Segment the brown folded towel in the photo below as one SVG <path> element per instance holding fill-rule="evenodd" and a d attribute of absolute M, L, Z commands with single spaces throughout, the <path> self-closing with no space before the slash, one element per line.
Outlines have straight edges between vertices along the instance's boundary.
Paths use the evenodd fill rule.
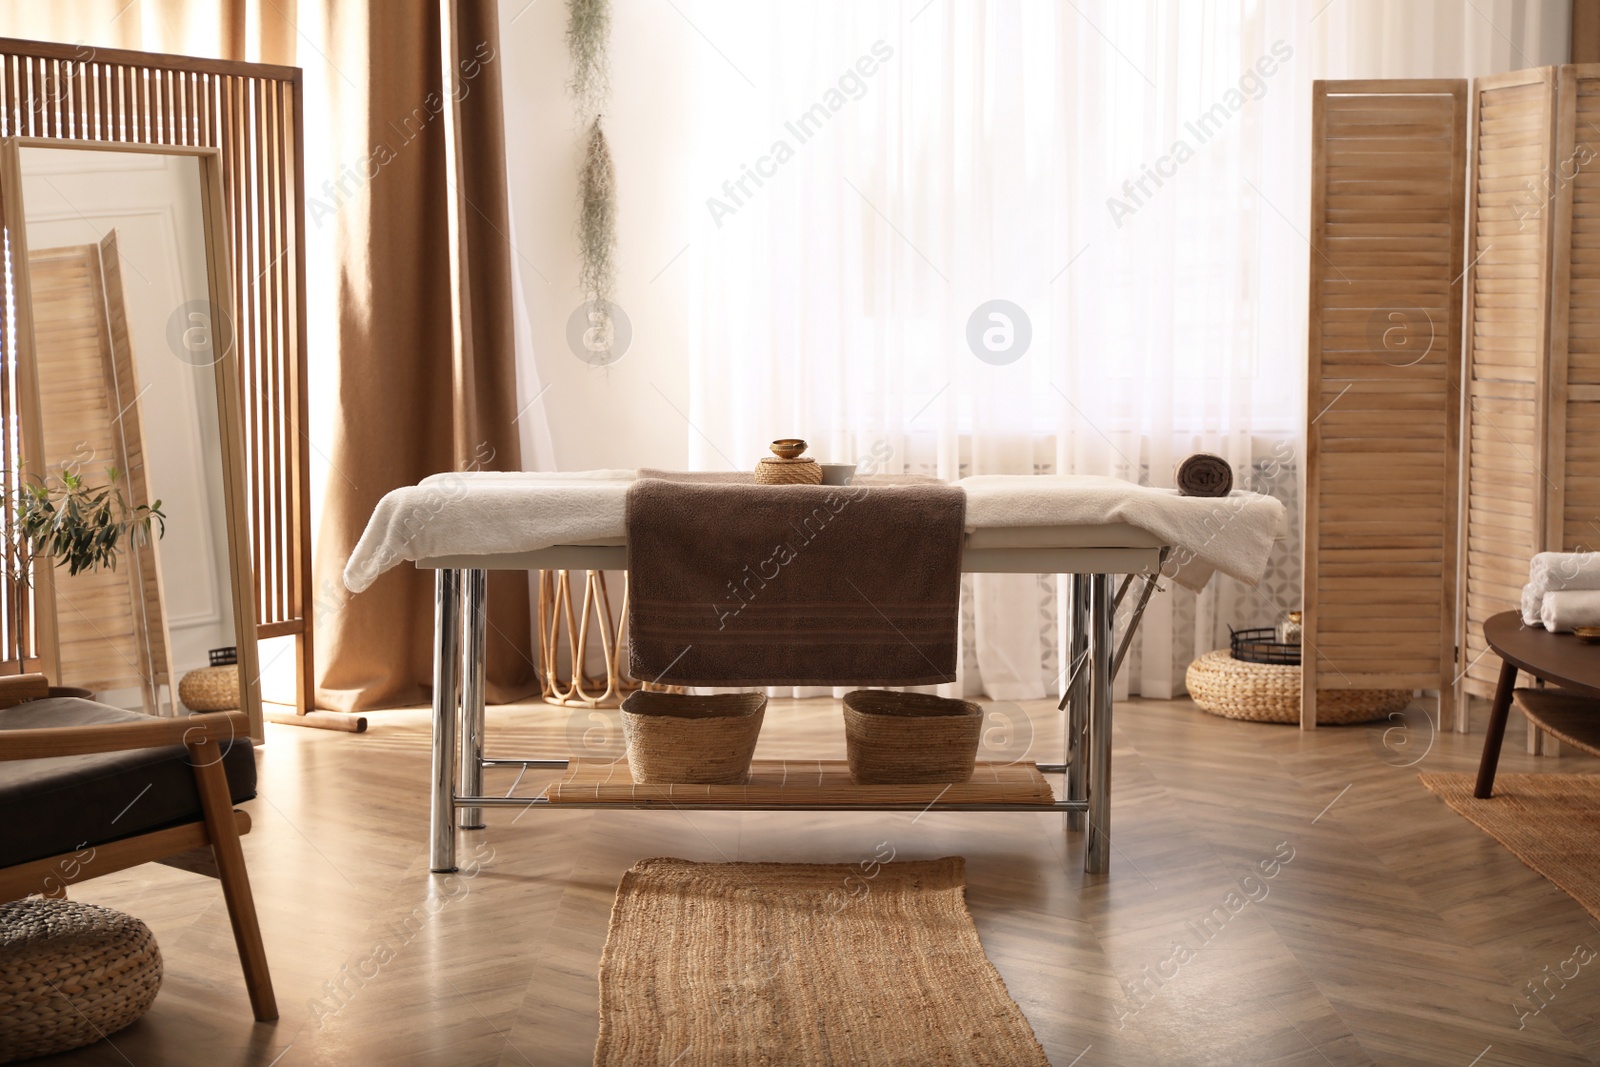
<path fill-rule="evenodd" d="M 1233 483 L 1232 466 L 1222 457 L 1208 453 L 1196 453 L 1183 460 L 1176 469 L 1175 480 L 1180 495 L 1200 497 L 1224 497 L 1230 494 Z"/>
<path fill-rule="evenodd" d="M 639 468 L 636 475 L 641 479 L 653 479 L 677 482 L 690 482 L 724 484 L 756 484 L 754 471 L 684 471 L 648 468 Z M 869 486 L 919 484 L 946 484 L 939 479 L 924 475 L 906 474 L 882 474 L 858 473 L 852 477 L 852 486 L 865 485 Z"/>
<path fill-rule="evenodd" d="M 942 483 L 901 485 L 787 486 L 643 479 L 630 486 L 627 499 L 630 672 L 639 680 L 688 685 L 924 685 L 955 680 L 965 493 Z"/>

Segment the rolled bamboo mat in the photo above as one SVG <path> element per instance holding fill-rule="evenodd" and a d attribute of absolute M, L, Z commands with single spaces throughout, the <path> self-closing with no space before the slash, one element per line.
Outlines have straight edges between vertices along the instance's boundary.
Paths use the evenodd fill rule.
<path fill-rule="evenodd" d="M 1049 804 L 1054 802 L 1053 790 L 1032 761 L 1012 764 L 978 762 L 970 780 L 961 783 L 872 786 L 856 785 L 845 760 L 754 760 L 748 784 L 634 784 L 625 760 L 573 760 L 563 778 L 549 787 L 544 794 L 550 803 L 611 801 L 621 804 L 658 801 L 665 805 L 688 801 L 853 807 L 871 804 L 929 804 L 937 800 L 950 803 Z"/>
<path fill-rule="evenodd" d="M 672 858 L 643 859 L 622 877 L 600 966 L 600 1027 L 594 1062 L 599 1067 L 705 1067 L 748 1064 L 1048 1067 L 1048 1061 L 1023 1014 L 984 952 L 964 899 L 964 859 L 951 857 L 931 861 L 844 864 L 698 863 Z"/>
<path fill-rule="evenodd" d="M 1571 896 L 1592 915 L 1600 919 L 1600 774 L 1497 774 L 1492 798 L 1474 798 L 1475 776 L 1462 773 L 1420 774 L 1421 782 L 1456 811 L 1508 849 L 1517 858 Z"/>

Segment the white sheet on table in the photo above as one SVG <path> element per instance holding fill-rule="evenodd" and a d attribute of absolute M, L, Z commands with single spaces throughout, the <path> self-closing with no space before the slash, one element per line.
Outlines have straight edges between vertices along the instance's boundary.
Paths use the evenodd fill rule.
<path fill-rule="evenodd" d="M 419 485 L 391 491 L 382 498 L 344 568 L 345 585 L 356 593 L 365 590 L 385 571 L 402 562 L 441 556 L 522 552 L 623 534 L 626 490 L 634 479 L 634 470 L 599 470 L 567 473 L 517 472 L 454 472 L 425 478 Z"/>
<path fill-rule="evenodd" d="M 383 572 L 402 562 L 446 556 L 526 552 L 561 545 L 625 537 L 625 493 L 637 473 L 629 469 L 562 473 L 522 472 L 442 473 L 384 496 L 344 568 L 345 583 L 353 592 L 362 592 Z M 1094 525 L 1123 522 L 1148 531 L 1176 547 L 1176 580 L 1191 588 L 1201 588 L 1215 569 L 1253 583 L 1261 579 L 1274 540 L 1284 528 L 1287 514 L 1281 503 L 1269 497 L 1240 492 L 1225 498 L 1181 497 L 1174 490 L 1148 489 L 1105 476 L 975 476 L 955 483 L 967 492 L 967 529 L 1016 526 Z"/>
<path fill-rule="evenodd" d="M 1176 490 L 1145 487 L 1110 477 L 1065 475 L 979 475 L 956 482 L 967 493 L 967 529 L 1125 523 L 1150 532 L 1174 547 L 1175 553 L 1165 572 L 1195 591 L 1203 587 L 1216 570 L 1252 584 L 1263 578 L 1273 543 L 1286 532 L 1287 510 L 1274 498 L 1242 491 L 1221 498 L 1183 497 Z"/>

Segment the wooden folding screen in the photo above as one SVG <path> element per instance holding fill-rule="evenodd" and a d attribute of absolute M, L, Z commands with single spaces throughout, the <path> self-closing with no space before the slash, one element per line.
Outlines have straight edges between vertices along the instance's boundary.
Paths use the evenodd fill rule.
<path fill-rule="evenodd" d="M 304 208 L 300 70 L 293 68 L 0 38 L 0 135 L 218 147 L 222 150 L 224 191 L 236 293 L 231 328 L 240 359 L 252 547 L 257 593 L 257 634 L 262 638 L 293 636 L 297 651 L 296 709 L 303 715 L 313 707 L 308 440 L 306 436 L 306 321 L 303 307 L 305 251 L 300 231 Z M 5 365 L 0 377 L 0 478 L 11 479 L 18 468 L 15 358 L 4 301 L 0 301 L 0 337 L 5 338 Z M 14 609 L 12 577 L 0 575 L 0 620 L 9 656 L 18 645 L 34 649 L 26 598 Z M 9 480 L 0 486 L 8 495 L 16 486 Z M 0 526 L 10 521 L 0 508 Z"/>
<path fill-rule="evenodd" d="M 1560 287 L 1551 276 L 1559 200 L 1553 172 L 1558 71 L 1541 67 L 1477 80 L 1473 90 L 1474 142 L 1469 179 L 1468 257 L 1472 263 L 1466 315 L 1463 483 L 1466 491 L 1462 516 L 1465 531 L 1457 637 L 1459 649 L 1457 729 L 1466 729 L 1466 695 L 1492 695 L 1500 664 L 1484 643 L 1482 625 L 1486 617 L 1517 606 L 1532 554 L 1560 540 L 1560 473 L 1547 468 L 1551 384 L 1564 377 L 1552 345 L 1551 304 Z M 1557 510 L 1553 525 L 1547 501 Z"/>
<path fill-rule="evenodd" d="M 1545 473 L 1549 496 L 1543 547 L 1549 550 L 1600 551 L 1600 63 L 1562 67 L 1553 174 L 1555 207 L 1553 245 L 1549 436 Z"/>
<path fill-rule="evenodd" d="M 1318 82 L 1314 84 L 1306 482 L 1302 726 L 1315 727 L 1317 690 L 1348 688 L 1437 688 L 1446 714 L 1451 698 L 1457 497 L 1455 457 L 1459 442 L 1459 372 L 1467 95 L 1463 80 Z"/>
<path fill-rule="evenodd" d="M 129 339 L 116 235 L 113 230 L 98 244 L 29 250 L 34 334 L 41 350 L 52 354 L 38 366 L 38 386 L 43 405 L 59 416 L 43 425 L 41 466 L 75 469 L 92 484 L 104 484 L 105 466 L 119 469 L 129 506 L 151 503 L 145 475 L 140 386 Z M 72 575 L 58 569 L 50 576 L 61 669 L 51 677 L 57 684 L 95 689 L 139 688 L 146 713 L 157 714 L 160 688 L 172 686 L 166 614 L 154 538 L 127 548 L 124 566 L 99 568 Z M 94 456 L 94 470 L 81 468 Z"/>

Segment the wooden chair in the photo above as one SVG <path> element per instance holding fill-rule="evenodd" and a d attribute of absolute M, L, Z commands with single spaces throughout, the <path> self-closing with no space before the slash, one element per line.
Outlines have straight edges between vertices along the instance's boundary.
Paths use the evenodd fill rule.
<path fill-rule="evenodd" d="M 255 779 L 247 716 L 241 712 L 210 713 L 175 719 L 155 718 L 72 697 L 51 697 L 44 675 L 0 676 L 0 902 L 38 894 L 62 898 L 67 885 L 155 860 L 220 879 L 254 1015 L 260 1021 L 275 1020 L 279 1015 L 239 838 L 250 830 L 250 816 L 231 805 L 254 795 Z M 120 786 L 115 804 L 132 795 L 132 785 L 149 781 L 118 813 L 107 790 Z"/>

